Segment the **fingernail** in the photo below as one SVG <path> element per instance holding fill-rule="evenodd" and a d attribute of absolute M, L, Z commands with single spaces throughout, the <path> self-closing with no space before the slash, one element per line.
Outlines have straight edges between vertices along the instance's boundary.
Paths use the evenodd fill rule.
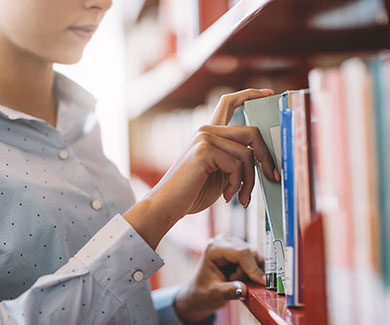
<path fill-rule="evenodd" d="M 268 89 L 267 88 L 263 89 L 260 89 L 260 91 L 272 94 L 274 94 L 274 91 L 272 89 Z"/>
<path fill-rule="evenodd" d="M 256 276 L 257 280 L 258 283 L 262 284 L 264 279 L 263 280 L 263 275 L 260 275 Z"/>
<path fill-rule="evenodd" d="M 273 171 L 274 178 L 276 181 L 280 181 L 281 179 L 280 175 L 277 169 L 275 167 Z"/>
<path fill-rule="evenodd" d="M 241 288 L 237 288 L 235 291 L 235 295 L 241 300 L 245 300 L 246 299 L 243 295 L 242 293 L 242 289 Z"/>
<path fill-rule="evenodd" d="M 251 195 L 250 195 L 248 200 L 244 208 L 247 209 L 251 201 Z"/>

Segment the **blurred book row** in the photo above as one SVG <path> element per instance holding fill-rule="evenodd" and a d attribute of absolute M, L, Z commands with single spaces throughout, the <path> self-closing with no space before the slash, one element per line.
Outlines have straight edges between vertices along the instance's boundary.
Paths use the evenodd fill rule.
<path fill-rule="evenodd" d="M 266 260 L 267 287 L 287 296 L 287 306 L 299 307 L 305 304 L 304 290 L 302 242 L 307 228 L 313 217 L 319 214 L 323 216 L 325 233 L 325 264 L 328 317 L 330 324 L 385 324 L 389 318 L 388 309 L 390 298 L 390 212 L 388 199 L 390 184 L 388 168 L 390 161 L 390 96 L 388 91 L 390 84 L 390 58 L 388 52 L 374 56 L 349 59 L 336 66 L 314 69 L 309 74 L 309 90 L 288 91 L 283 94 L 246 102 L 244 108 L 247 124 L 258 126 L 282 176 L 281 183 L 269 181 L 260 171 L 259 176 L 266 209 L 265 233 L 266 243 L 264 252 Z"/>

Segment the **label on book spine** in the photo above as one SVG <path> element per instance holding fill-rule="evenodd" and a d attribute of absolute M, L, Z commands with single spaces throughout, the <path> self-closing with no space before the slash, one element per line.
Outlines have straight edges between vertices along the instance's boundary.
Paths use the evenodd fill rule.
<path fill-rule="evenodd" d="M 274 249 L 273 244 L 272 234 L 271 230 L 267 230 L 269 231 L 266 231 L 265 244 L 265 273 L 268 274 L 272 273 L 276 273 L 276 262 Z"/>
<path fill-rule="evenodd" d="M 281 240 L 275 240 L 274 243 L 276 253 L 277 265 L 277 293 L 280 294 L 284 294 L 285 292 L 284 288 L 286 279 L 285 274 L 285 261 L 283 244 Z"/>
<path fill-rule="evenodd" d="M 286 295 L 293 295 L 293 247 L 285 247 L 285 275 L 286 273 L 285 282 L 285 291 Z"/>

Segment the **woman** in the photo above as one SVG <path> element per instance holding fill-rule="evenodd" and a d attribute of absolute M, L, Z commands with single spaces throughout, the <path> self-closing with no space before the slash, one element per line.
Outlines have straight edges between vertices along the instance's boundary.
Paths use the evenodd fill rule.
<path fill-rule="evenodd" d="M 208 125 L 202 127 L 174 165 L 155 188 L 141 201 L 136 204 L 127 183 L 102 153 L 99 129 L 93 113 L 94 99 L 71 81 L 53 71 L 53 62 L 71 64 L 79 60 L 85 47 L 111 4 L 111 0 L 0 0 L 0 210 L 0 324 L 142 324 L 196 322 L 209 322 L 212 314 L 229 300 L 246 296 L 246 286 L 241 280 L 247 277 L 253 281 L 263 283 L 260 257 L 245 244 L 237 240 L 218 238 L 209 245 L 193 280 L 163 301 L 155 301 L 156 313 L 153 307 L 147 280 L 164 263 L 154 250 L 167 231 L 184 216 L 208 208 L 222 193 L 228 203 L 237 191 L 241 204 L 247 208 L 254 182 L 253 155 L 261 162 L 264 172 L 269 179 L 279 181 L 279 176 L 257 129 L 246 127 L 228 127 L 233 111 L 246 100 L 271 95 L 271 90 L 247 90 L 222 97 Z M 231 264 L 237 266 L 233 273 L 227 274 L 222 271 Z"/>

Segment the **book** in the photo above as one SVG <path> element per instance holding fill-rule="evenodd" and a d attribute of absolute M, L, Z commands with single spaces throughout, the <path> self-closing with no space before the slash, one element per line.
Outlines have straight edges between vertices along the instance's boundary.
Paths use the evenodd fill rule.
<path fill-rule="evenodd" d="M 373 97 L 374 109 L 373 116 L 375 116 L 374 124 L 376 139 L 376 144 L 374 147 L 376 151 L 377 178 L 378 219 L 375 223 L 375 218 L 370 220 L 374 221 L 373 228 L 377 231 L 372 234 L 372 239 L 380 239 L 374 242 L 372 255 L 375 256 L 374 263 L 374 268 L 380 275 L 382 287 L 383 290 L 378 293 L 378 288 L 376 288 L 378 297 L 382 295 L 383 299 L 376 298 L 374 302 L 376 306 L 376 319 L 385 319 L 390 317 L 390 312 L 388 307 L 390 306 L 390 241 L 388 236 L 390 227 L 390 206 L 388 201 L 390 185 L 390 175 L 388 168 L 390 160 L 389 139 L 390 134 L 389 130 L 390 122 L 390 99 L 386 93 L 390 86 L 390 79 L 388 76 L 390 72 L 390 56 L 389 52 L 385 52 L 371 59 L 369 63 L 369 68 L 373 78 Z"/>
<path fill-rule="evenodd" d="M 309 82 L 311 94 L 311 109 L 316 119 L 315 136 L 316 203 L 318 211 L 324 217 L 325 246 L 326 256 L 326 276 L 329 320 L 331 324 L 356 324 L 355 302 L 354 267 L 353 224 L 351 211 L 349 170 L 351 163 L 348 155 L 347 136 L 347 120 L 345 102 L 346 101 L 342 76 L 338 68 L 322 69 L 318 68 L 309 72 Z"/>
<path fill-rule="evenodd" d="M 381 158 L 382 163 L 380 167 L 380 196 L 381 200 L 380 211 L 380 223 L 381 245 L 380 250 L 382 275 L 384 278 L 385 300 L 385 305 L 384 310 L 386 310 L 385 318 L 390 319 L 390 240 L 388 235 L 390 230 L 390 203 L 388 199 L 390 194 L 390 172 L 388 168 L 390 161 L 390 108 L 390 99 L 388 93 L 388 89 L 390 89 L 390 55 L 388 51 L 386 54 L 386 58 L 382 59 L 382 74 L 383 78 L 381 83 L 382 105 L 381 110 L 384 112 L 380 115 L 383 119 L 382 130 L 383 135 L 379 143 L 381 144 Z M 378 149 L 378 153 L 380 153 L 380 149 Z"/>
<path fill-rule="evenodd" d="M 280 129 L 279 106 L 279 101 L 282 95 L 275 95 L 267 97 L 244 102 L 244 111 L 247 124 L 258 127 L 266 145 L 274 161 L 276 167 L 281 175 L 281 152 Z M 273 237 L 273 244 L 276 251 L 277 270 L 279 289 L 280 294 L 284 292 L 282 284 L 284 280 L 284 265 L 280 264 L 284 261 L 283 242 L 284 244 L 284 226 L 283 217 L 282 196 L 281 183 L 268 180 L 262 172 L 261 165 L 258 169 L 258 176 L 261 186 L 264 203 L 269 222 L 269 226 Z"/>
<path fill-rule="evenodd" d="M 303 235 L 311 223 L 315 214 L 314 209 L 313 170 L 312 166 L 313 162 L 312 155 L 310 97 L 310 91 L 307 89 L 295 92 L 291 94 L 291 104 L 294 115 L 294 163 L 295 167 L 294 177 L 296 184 L 296 194 L 297 198 L 296 203 L 297 219 L 295 225 L 295 246 L 294 250 L 296 253 L 293 260 L 293 267 L 294 269 L 292 287 L 293 293 L 290 298 L 287 295 L 287 303 L 291 306 L 299 307 L 304 304 L 303 287 Z"/>
<path fill-rule="evenodd" d="M 286 276 L 285 285 L 285 291 L 288 301 L 293 293 L 294 263 L 295 229 L 296 213 L 295 206 L 294 164 L 293 145 L 294 141 L 293 136 L 293 114 L 290 103 L 290 92 L 283 93 L 279 103 L 280 109 L 281 133 L 282 170 L 282 188 L 283 210 L 283 216 L 285 227 L 285 235 L 284 239 L 285 247 L 288 252 L 285 256 L 285 272 Z"/>
<path fill-rule="evenodd" d="M 390 188 L 390 170 L 389 172 L 390 157 L 390 97 L 387 92 L 390 87 L 390 54 L 388 54 L 386 58 L 382 60 L 381 69 L 378 75 L 380 85 L 378 92 L 377 113 L 378 148 L 380 177 L 380 198 L 381 220 L 381 265 L 384 283 L 385 288 L 387 292 L 387 301 L 390 302 L 390 239 L 389 235 L 390 231 L 390 204 L 389 200 Z"/>

